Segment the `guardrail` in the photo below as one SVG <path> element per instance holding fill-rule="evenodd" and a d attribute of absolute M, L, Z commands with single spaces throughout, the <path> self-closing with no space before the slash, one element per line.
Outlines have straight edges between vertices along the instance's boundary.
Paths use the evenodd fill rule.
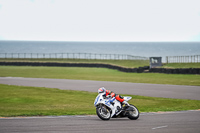
<path fill-rule="evenodd" d="M 58 59 L 56 58 L 63 59 L 97 59 L 114 60 L 149 60 L 149 58 L 147 57 L 136 56 L 120 54 L 102 54 L 84 53 L 0 53 L 0 58 L 28 58 L 35 59 L 39 58 L 50 59 Z"/>
<path fill-rule="evenodd" d="M 200 55 L 192 55 L 188 56 L 166 56 L 166 63 L 199 63 L 200 61 Z"/>

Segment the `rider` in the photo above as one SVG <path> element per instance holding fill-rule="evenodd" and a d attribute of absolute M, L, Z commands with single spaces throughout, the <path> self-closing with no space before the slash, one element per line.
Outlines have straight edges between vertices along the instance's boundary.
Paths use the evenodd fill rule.
<path fill-rule="evenodd" d="M 129 104 L 123 99 L 125 98 L 121 96 L 113 92 L 114 91 L 107 90 L 103 87 L 102 87 L 98 89 L 98 93 L 105 93 L 106 97 L 112 96 L 110 97 L 115 97 L 117 101 L 118 100 L 120 103 L 125 104 Z"/>

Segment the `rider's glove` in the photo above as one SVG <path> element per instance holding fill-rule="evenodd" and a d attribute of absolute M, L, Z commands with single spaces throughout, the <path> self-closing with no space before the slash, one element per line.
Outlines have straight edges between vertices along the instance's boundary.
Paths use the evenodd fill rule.
<path fill-rule="evenodd" d="M 110 95 L 105 96 L 108 98 L 112 98 L 112 96 Z"/>

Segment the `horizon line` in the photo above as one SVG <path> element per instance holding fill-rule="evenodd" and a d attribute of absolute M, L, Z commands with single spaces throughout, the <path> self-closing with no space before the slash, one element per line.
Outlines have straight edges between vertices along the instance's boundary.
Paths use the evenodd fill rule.
<path fill-rule="evenodd" d="M 174 42 L 189 43 L 200 43 L 200 41 L 75 41 L 73 40 L 71 41 L 67 40 L 69 41 L 59 40 L 61 41 L 55 40 L 0 40 L 1 41 L 22 41 L 26 42 L 30 41 L 35 42 L 33 41 L 38 42 L 100 42 L 109 43 L 110 42 L 110 43 L 114 42 L 115 43 L 119 42 L 126 43 L 130 43 L 134 42 L 138 43 L 142 42 L 143 43 L 147 42 L 148 43 L 152 42 L 153 43 L 165 43 L 172 42 L 176 43 Z"/>

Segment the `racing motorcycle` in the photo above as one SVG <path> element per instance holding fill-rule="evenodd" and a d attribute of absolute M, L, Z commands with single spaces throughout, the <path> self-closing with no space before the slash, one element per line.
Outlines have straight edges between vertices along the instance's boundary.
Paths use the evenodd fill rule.
<path fill-rule="evenodd" d="M 96 107 L 96 112 L 99 118 L 103 120 L 109 120 L 110 118 L 114 118 L 127 117 L 132 120 L 135 120 L 139 118 L 139 112 L 137 108 L 133 105 L 129 104 L 128 103 L 127 100 L 128 101 L 133 97 L 124 97 L 124 99 L 127 103 L 128 104 L 123 104 L 123 105 L 114 97 L 106 97 L 104 93 L 99 93 L 96 98 L 94 102 L 94 106 Z"/>

